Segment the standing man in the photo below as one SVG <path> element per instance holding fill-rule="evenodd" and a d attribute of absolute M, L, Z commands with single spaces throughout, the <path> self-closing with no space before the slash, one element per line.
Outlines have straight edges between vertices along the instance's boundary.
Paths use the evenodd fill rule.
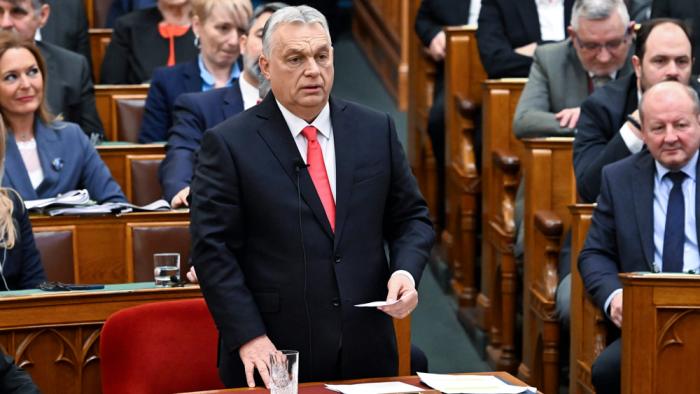
<path fill-rule="evenodd" d="M 699 199 L 697 194 L 698 152 L 700 145 L 700 103 L 697 92 L 683 83 L 673 81 L 656 84 L 644 93 L 640 107 L 642 126 L 641 134 L 647 149 L 603 168 L 601 191 L 584 247 L 579 257 L 579 268 L 586 289 L 596 303 L 618 328 L 623 324 L 623 289 L 617 274 L 623 272 L 649 271 L 654 272 L 697 272 L 700 265 L 697 236 L 700 231 L 696 217 Z M 620 339 L 618 338 L 599 355 L 592 367 L 592 381 L 598 394 L 620 393 Z"/>
<path fill-rule="evenodd" d="M 228 386 L 254 385 L 254 370 L 267 385 L 269 354 L 276 349 L 295 349 L 301 352 L 300 382 L 395 375 L 397 371 L 396 346 L 391 317 L 402 318 L 411 313 L 418 303 L 416 287 L 435 237 L 425 202 L 420 194 L 390 116 L 329 96 L 334 79 L 333 50 L 326 20 L 316 9 L 303 6 L 284 8 L 271 15 L 264 32 L 260 67 L 272 90 L 261 104 L 229 119 L 208 132 L 203 137 L 192 186 L 192 257 L 203 292 L 221 335 L 219 366 L 221 380 Z M 357 303 L 383 299 L 392 303 L 377 309 L 355 308 Z"/>

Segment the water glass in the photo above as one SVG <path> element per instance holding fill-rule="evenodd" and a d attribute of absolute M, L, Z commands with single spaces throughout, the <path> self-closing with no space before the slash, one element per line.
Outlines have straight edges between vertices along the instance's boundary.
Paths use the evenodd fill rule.
<path fill-rule="evenodd" d="M 155 285 L 158 287 L 167 287 L 180 281 L 180 253 L 157 253 L 153 255 Z"/>
<path fill-rule="evenodd" d="M 270 388 L 271 394 L 297 394 L 298 388 L 298 378 L 299 352 L 294 350 L 278 350 L 270 355 Z"/>

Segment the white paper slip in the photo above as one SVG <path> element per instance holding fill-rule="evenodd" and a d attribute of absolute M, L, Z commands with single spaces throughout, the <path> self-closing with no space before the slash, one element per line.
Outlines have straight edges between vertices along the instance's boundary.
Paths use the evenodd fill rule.
<path fill-rule="evenodd" d="M 396 300 L 391 302 L 381 301 L 377 301 L 361 304 L 357 304 L 353 306 L 357 307 L 375 307 L 392 305 L 398 302 L 398 300 Z"/>
<path fill-rule="evenodd" d="M 494 376 L 482 375 L 450 375 L 423 373 L 418 372 L 421 381 L 432 388 L 441 392 L 451 394 L 461 393 L 466 394 L 508 394 L 537 393 L 536 389 L 531 387 L 517 386 L 511 385 L 506 383 Z"/>
<path fill-rule="evenodd" d="M 344 385 L 334 385 L 326 384 L 327 389 L 345 394 L 376 394 L 399 393 L 411 393 L 423 391 L 421 388 L 401 382 L 381 382 L 377 383 L 368 383 Z"/>

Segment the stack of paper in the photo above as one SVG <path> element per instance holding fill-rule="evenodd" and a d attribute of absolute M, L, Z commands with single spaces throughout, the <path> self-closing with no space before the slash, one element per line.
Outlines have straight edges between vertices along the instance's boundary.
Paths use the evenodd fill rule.
<path fill-rule="evenodd" d="M 90 200 L 89 192 L 85 189 L 80 190 L 74 190 L 58 195 L 57 197 L 51 198 L 32 200 L 25 200 L 25 207 L 29 210 L 39 210 L 50 207 L 63 206 L 83 206 L 95 203 Z"/>
<path fill-rule="evenodd" d="M 482 375 L 450 375 L 423 373 L 417 372 L 422 382 L 434 389 L 446 393 L 485 394 L 508 394 L 537 393 L 536 388 L 510 385 L 494 376 Z"/>
<path fill-rule="evenodd" d="M 336 385 L 326 384 L 327 389 L 345 394 L 377 394 L 400 393 L 415 393 L 423 391 L 421 388 L 400 382 L 380 382 L 376 383 L 369 383 L 340 385 Z"/>

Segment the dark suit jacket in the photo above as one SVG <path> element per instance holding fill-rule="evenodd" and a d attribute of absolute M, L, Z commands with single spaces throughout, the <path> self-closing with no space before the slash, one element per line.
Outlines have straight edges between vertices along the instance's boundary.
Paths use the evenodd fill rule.
<path fill-rule="evenodd" d="M 18 290 L 35 288 L 42 282 L 46 280 L 40 256 L 35 244 L 31 225 L 28 214 L 21 199 L 13 192 L 9 190 L 9 195 L 13 203 L 13 220 L 16 227 L 17 236 L 14 247 L 6 250 L 6 256 L 3 257 L 5 251 L 0 247 L 0 259 L 3 263 L 3 267 L 2 274 L 10 290 Z M 0 281 L 0 291 L 8 290 L 5 286 L 5 282 Z M 0 388 L 4 387 L 0 382 Z"/>
<path fill-rule="evenodd" d="M 93 83 L 91 77 L 91 71 L 86 59 L 80 55 L 46 42 L 36 42 L 37 46 L 46 62 L 48 77 L 46 84 L 47 101 L 50 109 L 54 114 L 62 114 L 64 120 L 78 124 L 86 134 L 96 133 L 104 136 L 104 129 L 96 109 Z"/>
<path fill-rule="evenodd" d="M 352 307 L 356 303 L 385 299 L 389 274 L 398 269 L 408 270 L 418 282 L 435 238 L 426 205 L 418 189 L 390 117 L 353 103 L 331 98 L 330 111 L 334 134 L 337 171 L 336 225 L 334 235 L 307 170 L 301 167 L 302 158 L 272 94 L 261 103 L 225 121 L 204 135 L 192 185 L 191 231 L 193 243 L 193 259 L 207 303 L 220 331 L 222 342 L 219 367 L 223 382 L 228 386 L 245 385 L 244 370 L 237 351 L 241 345 L 265 333 L 279 349 L 298 349 L 305 359 L 299 370 L 300 381 L 310 381 L 395 375 L 397 366 L 395 341 L 391 317 L 376 310 Z M 384 240 L 388 242 L 389 262 L 384 251 Z M 335 367 L 339 362 L 342 368 L 338 377 Z"/>
<path fill-rule="evenodd" d="M 80 54 L 85 57 L 89 65 L 91 62 L 91 54 L 88 31 L 89 28 L 83 0 L 46 0 L 50 7 L 50 15 L 46 24 L 41 29 L 42 40 Z"/>
<path fill-rule="evenodd" d="M 135 10 L 147 8 L 155 7 L 157 3 L 157 0 L 113 0 L 109 12 L 106 23 L 106 27 L 110 28 L 114 26 L 115 23 L 118 18 Z"/>
<path fill-rule="evenodd" d="M 415 25 L 415 30 L 417 34 L 424 46 L 428 47 L 435 36 L 447 26 L 465 25 L 468 21 L 470 5 L 470 0 L 422 0 L 416 16 Z"/>
<path fill-rule="evenodd" d="M 153 76 L 146 100 L 144 116 L 139 134 L 139 143 L 146 143 L 166 140 L 168 131 L 173 123 L 172 113 L 175 101 L 182 93 L 201 92 L 203 82 L 200 76 L 200 69 L 196 60 L 169 67 L 159 67 L 154 71 Z"/>
<path fill-rule="evenodd" d="M 181 190 L 190 185 L 194 170 L 195 156 L 200 146 L 202 136 L 206 130 L 210 129 L 227 119 L 243 111 L 244 107 L 239 84 L 236 80 L 231 87 L 196 93 L 187 93 L 182 95 L 176 100 L 173 114 L 174 122 L 173 126 L 168 133 L 166 148 L 166 156 L 159 169 L 159 178 L 163 191 L 165 200 L 170 201 Z"/>
<path fill-rule="evenodd" d="M 162 15 L 157 8 L 153 7 L 132 12 L 118 19 L 109 45 L 106 51 L 102 66 L 100 82 L 106 84 L 140 84 L 150 80 L 154 71 L 157 67 L 166 65 L 169 52 L 169 41 L 161 37 L 158 31 L 158 25 L 162 20 Z M 199 52 L 194 43 L 194 35 L 191 29 L 183 36 L 175 39 L 176 63 L 184 63 L 194 60 Z"/>
<path fill-rule="evenodd" d="M 43 171 L 44 179 L 37 189 L 33 188 L 23 161 L 12 133 L 8 133 L 4 175 L 2 181 L 2 186 L 13 188 L 26 200 L 54 197 L 58 194 L 77 189 L 87 189 L 92 199 L 99 202 L 114 201 L 127 201 L 121 189 L 112 177 L 109 170 L 103 162 L 89 140 L 78 126 L 72 123 L 56 122 L 49 127 L 37 120 L 35 124 L 35 135 L 40 163 Z"/>
<path fill-rule="evenodd" d="M 520 77 L 527 77 L 532 63 L 532 57 L 516 54 L 515 49 L 533 42 L 542 43 L 538 14 L 535 0 L 482 0 L 477 33 L 477 39 L 481 60 L 489 78 Z M 575 0 L 564 0 L 565 16 L 565 27 L 569 25 L 571 17 L 571 10 Z"/>
<path fill-rule="evenodd" d="M 598 306 L 602 309 L 607 298 L 615 289 L 623 288 L 617 274 L 623 272 L 652 271 L 654 258 L 653 225 L 653 202 L 655 166 L 653 157 L 646 149 L 634 155 L 603 168 L 601 191 L 584 247 L 579 256 L 579 268 L 586 288 Z M 695 213 L 700 207 L 700 188 L 696 188 Z M 696 221 L 697 230 L 700 235 L 700 221 Z"/>
<path fill-rule="evenodd" d="M 693 52 L 696 60 L 693 66 L 693 74 L 697 76 L 700 72 L 700 61 L 697 60 L 700 55 L 700 3 L 696 0 L 653 0 L 652 5 L 651 18 L 666 17 L 681 19 L 687 22 L 692 28 L 692 36 L 694 45 Z"/>
<path fill-rule="evenodd" d="M 32 380 L 29 374 L 14 364 L 12 358 L 4 353 L 0 352 L 0 392 L 7 394 L 39 394 L 40 392 Z"/>

